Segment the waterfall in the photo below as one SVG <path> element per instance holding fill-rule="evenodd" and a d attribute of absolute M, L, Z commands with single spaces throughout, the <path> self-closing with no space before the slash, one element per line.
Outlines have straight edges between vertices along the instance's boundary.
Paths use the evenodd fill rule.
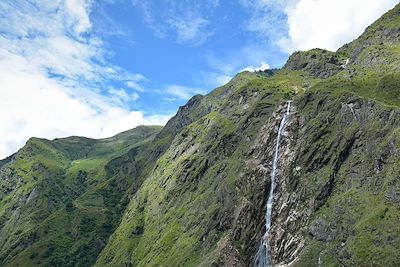
<path fill-rule="evenodd" d="M 262 239 L 260 246 L 256 255 L 253 267 L 267 267 L 272 265 L 271 259 L 269 254 L 268 241 L 269 232 L 271 227 L 272 219 L 273 195 L 276 184 L 275 177 L 276 179 L 276 172 L 278 163 L 279 155 L 279 151 L 281 136 L 286 124 L 288 117 L 290 113 L 291 101 L 288 101 L 287 108 L 286 112 L 281 120 L 278 131 L 277 139 L 276 140 L 275 149 L 272 167 L 271 178 L 271 184 L 268 198 L 267 203 L 267 208 L 265 218 L 265 225 L 266 231 Z"/>

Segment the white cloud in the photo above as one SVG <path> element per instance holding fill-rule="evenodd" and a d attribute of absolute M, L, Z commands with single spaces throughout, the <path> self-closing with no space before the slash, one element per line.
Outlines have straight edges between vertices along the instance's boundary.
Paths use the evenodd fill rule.
<path fill-rule="evenodd" d="M 164 123 L 169 116 L 147 117 L 140 111 L 130 111 L 110 103 L 110 99 L 91 92 L 86 92 L 92 97 L 82 98 L 77 98 L 68 94 L 62 84 L 34 73 L 26 73 L 11 71 L 1 67 L 0 72 L 1 87 L 6 86 L 8 90 L 2 90 L 0 104 L 4 113 L 0 118 L 1 129 L 0 155 L 4 157 L 13 152 L 25 142 L 29 137 L 34 136 L 52 138 L 73 135 L 82 135 L 92 137 L 107 137 L 141 124 L 155 124 Z M 125 96 L 123 92 L 121 97 Z"/>
<path fill-rule="evenodd" d="M 241 3 L 252 12 L 251 18 L 246 25 L 247 30 L 258 33 L 260 36 L 277 45 L 285 52 L 289 53 L 299 50 L 308 50 L 314 48 L 322 48 L 330 50 L 335 50 L 361 35 L 367 26 L 371 24 L 382 15 L 397 4 L 398 0 L 315 0 L 286 0 L 282 1 L 264 0 L 253 1 L 247 0 L 241 0 Z"/>
<path fill-rule="evenodd" d="M 71 20 L 75 22 L 74 29 L 77 34 L 82 33 L 87 31 L 91 26 L 91 24 L 87 10 L 88 10 L 91 3 L 91 1 L 81 0 L 66 0 L 65 5 L 69 12 Z"/>
<path fill-rule="evenodd" d="M 285 8 L 293 4 L 296 0 L 282 0 L 278 1 L 272 0 L 241 0 L 239 1 L 242 5 L 249 13 L 249 18 L 244 21 L 243 27 L 247 30 L 256 34 L 267 43 L 271 44 L 272 42 L 285 36 L 287 31 Z"/>
<path fill-rule="evenodd" d="M 129 88 L 137 91 L 141 91 L 141 92 L 145 91 L 145 89 L 135 81 L 128 81 L 124 84 Z"/>
<path fill-rule="evenodd" d="M 365 29 L 382 15 L 397 4 L 399 0 L 337 0 L 333 1 L 329 0 L 300 0 L 294 5 L 287 5 L 285 11 L 288 16 L 288 24 L 289 28 L 288 37 L 280 40 L 279 44 L 285 50 L 289 52 L 297 50 L 307 50 L 317 47 L 331 50 L 335 50 L 346 43 L 351 41 L 361 35 Z"/>
<path fill-rule="evenodd" d="M 203 32 L 203 28 L 208 24 L 208 21 L 201 17 L 189 14 L 184 17 L 173 17 L 169 19 L 169 23 L 172 28 L 176 30 L 177 34 L 177 41 L 180 43 L 194 42 L 194 44 L 200 44 L 204 42 L 213 33 L 209 32 Z"/>
<path fill-rule="evenodd" d="M 248 71 L 252 72 L 257 71 L 264 71 L 271 68 L 270 67 L 267 63 L 264 62 L 263 61 L 259 67 L 249 66 L 241 70 L 242 71 Z"/>
<path fill-rule="evenodd" d="M 194 83 L 202 86 L 202 88 L 206 88 L 206 91 L 219 87 L 226 84 L 227 83 L 233 78 L 234 74 L 232 75 L 222 73 L 218 71 L 199 71 L 194 78 Z M 200 93 L 205 94 L 205 90 L 204 92 L 198 92 Z"/>
<path fill-rule="evenodd" d="M 131 77 L 129 77 L 125 83 L 125 87 L 126 86 L 131 89 L 142 92 L 146 91 L 145 90 L 139 83 L 148 81 L 149 80 L 142 75 L 140 74 L 133 74 L 135 75 L 131 75 Z"/>
<path fill-rule="evenodd" d="M 108 90 L 108 92 L 111 97 L 115 102 L 116 103 L 122 106 L 125 103 L 130 104 L 128 103 L 133 102 L 139 99 L 139 95 L 137 93 L 133 92 L 134 93 L 128 93 L 126 90 L 122 89 L 118 89 L 112 88 Z"/>
<path fill-rule="evenodd" d="M 235 75 L 239 72 L 244 71 L 255 71 L 269 69 L 270 65 L 265 62 L 269 61 L 270 56 L 269 52 L 264 45 L 254 44 L 250 44 L 242 47 L 236 50 L 232 50 L 223 55 L 206 54 L 205 57 L 209 66 L 216 70 L 215 73 L 210 72 L 206 73 L 211 77 L 210 81 L 221 81 L 221 83 L 215 83 L 215 85 L 221 85 L 227 82 Z M 204 82 L 207 83 L 207 77 L 204 77 Z"/>
<path fill-rule="evenodd" d="M 176 43 L 185 44 L 196 46 L 203 44 L 213 33 L 209 20 L 207 18 L 219 4 L 219 0 L 193 1 L 185 1 L 175 0 L 167 1 L 145 0 L 132 0 L 133 6 L 140 8 L 143 14 L 143 18 L 145 22 L 153 31 L 158 37 L 163 38 L 174 36 Z"/>
<path fill-rule="evenodd" d="M 136 100 L 139 96 L 136 92 L 122 88 L 114 88 L 111 84 L 120 84 L 137 91 L 141 89 L 140 82 L 147 80 L 142 75 L 130 73 L 116 66 L 107 63 L 102 41 L 91 33 L 92 27 L 89 16 L 92 0 L 44 1 L 17 1 L 7 0 L 0 2 L 0 14 L 2 21 L 0 28 L 0 102 L 2 114 L 0 118 L 0 158 L 6 157 L 22 146 L 28 138 L 34 136 L 48 138 L 62 137 L 72 135 L 80 135 L 97 138 L 110 136 L 142 124 L 164 124 L 171 115 L 159 115 L 147 116 L 143 111 L 130 111 L 128 103 Z"/>
<path fill-rule="evenodd" d="M 193 88 L 177 85 L 167 85 L 161 92 L 162 94 L 166 94 L 172 97 L 173 98 L 165 98 L 171 101 L 176 100 L 186 100 L 190 99 L 193 95 L 197 94 L 201 94 L 204 93 L 201 89 Z"/>

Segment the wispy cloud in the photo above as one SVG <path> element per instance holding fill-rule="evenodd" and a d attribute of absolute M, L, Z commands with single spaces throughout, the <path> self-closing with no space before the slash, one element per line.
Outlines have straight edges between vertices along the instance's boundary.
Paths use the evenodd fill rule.
<path fill-rule="evenodd" d="M 170 18 L 168 21 L 170 27 L 176 30 L 177 36 L 177 41 L 180 43 L 184 43 L 193 42 L 193 44 L 200 44 L 206 41 L 207 38 L 213 34 L 211 32 L 203 32 L 203 28 L 208 24 L 208 21 L 201 17 L 196 16 L 186 15 L 186 17 L 180 17 Z"/>
<path fill-rule="evenodd" d="M 245 70 L 256 70 L 269 68 L 271 66 L 267 63 L 270 56 L 268 51 L 264 45 L 256 44 L 249 44 L 235 50 L 230 51 L 222 55 L 216 55 L 212 53 L 206 54 L 205 57 L 210 67 L 212 67 L 218 73 L 220 77 L 232 77 L 238 72 Z"/>
<path fill-rule="evenodd" d="M 176 0 L 168 1 L 140 0 L 133 0 L 132 2 L 134 6 L 141 9 L 145 23 L 149 26 L 158 37 L 163 38 L 174 36 L 176 43 L 185 44 L 196 46 L 203 44 L 213 33 L 210 22 L 207 17 L 212 10 L 219 5 L 219 0 L 193 1 L 180 1 Z"/>
<path fill-rule="evenodd" d="M 266 0 L 240 0 L 241 5 L 248 11 L 249 17 L 246 21 L 245 19 L 243 26 L 245 30 L 252 32 L 256 34 L 267 42 L 273 43 L 281 38 L 286 36 L 288 30 L 286 20 L 287 22 L 287 16 L 285 12 L 285 8 L 291 5 L 298 0 L 284 0 L 280 1 Z"/>
<path fill-rule="evenodd" d="M 101 39 L 94 35 L 89 15 L 93 2 L 89 0 L 43 1 L 20 1 L 6 0 L 0 2 L 0 15 L 2 19 L 0 26 L 0 102 L 4 116 L 0 116 L 0 157 L 5 157 L 20 147 L 31 136 L 51 138 L 72 135 L 83 135 L 91 137 L 102 137 L 109 136 L 141 124 L 156 124 L 165 123 L 169 115 L 146 116 L 143 111 L 131 111 L 127 103 L 136 101 L 140 95 L 135 91 L 143 90 L 140 83 L 146 80 L 142 75 L 131 73 L 121 68 L 108 63 L 106 50 Z"/>
<path fill-rule="evenodd" d="M 94 3 L 95 15 L 91 16 L 92 23 L 96 25 L 92 30 L 95 34 L 101 35 L 104 39 L 104 37 L 109 37 L 117 39 L 126 46 L 132 46 L 136 43 L 134 37 L 133 30 L 130 26 L 123 23 L 114 17 L 109 13 L 115 5 L 118 5 L 121 0 L 105 0 L 101 1 L 97 1 Z"/>
<path fill-rule="evenodd" d="M 214 71 L 216 72 L 210 71 L 200 71 L 197 75 L 196 79 L 196 83 L 200 84 L 206 88 L 212 89 L 223 85 L 227 83 L 232 79 L 233 75 L 229 74 L 225 74 L 222 72 Z"/>
<path fill-rule="evenodd" d="M 264 71 L 268 69 L 270 69 L 270 67 L 267 63 L 263 62 L 262 62 L 260 66 L 257 67 L 253 66 L 249 66 L 241 70 L 242 71 L 248 71 L 252 72 L 257 71 Z"/>
<path fill-rule="evenodd" d="M 122 107 L 122 106 L 126 105 L 126 108 L 129 108 L 129 104 L 139 99 L 139 95 L 138 94 L 134 92 L 132 93 L 128 92 L 124 89 L 119 89 L 111 88 L 108 90 L 108 94 L 110 98 L 110 100 L 114 101 L 114 103 Z"/>
<path fill-rule="evenodd" d="M 133 74 L 135 75 L 131 75 L 130 78 L 125 81 L 125 86 L 136 91 L 143 92 L 145 91 L 144 87 L 141 84 L 141 83 L 149 81 L 147 78 L 140 74 Z"/>
<path fill-rule="evenodd" d="M 168 85 L 163 89 L 159 91 L 162 94 L 166 96 L 163 98 L 169 101 L 184 100 L 189 100 L 193 95 L 198 94 L 204 94 L 204 91 L 198 88 L 194 88 L 177 85 Z"/>

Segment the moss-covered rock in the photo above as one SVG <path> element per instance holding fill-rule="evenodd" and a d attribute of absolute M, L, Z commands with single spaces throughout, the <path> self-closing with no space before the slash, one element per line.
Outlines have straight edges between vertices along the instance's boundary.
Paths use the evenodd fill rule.
<path fill-rule="evenodd" d="M 399 162 L 400 140 L 400 75 L 399 4 L 394 9 L 377 21 L 358 39 L 335 52 L 318 49 L 293 54 L 283 69 L 264 72 L 241 72 L 225 85 L 204 96 L 196 95 L 163 127 L 140 127 L 103 140 L 74 137 L 50 141 L 33 137 L 19 152 L 0 163 L 0 265 L 10 266 L 251 266 L 265 230 L 265 213 L 278 128 L 289 101 L 293 102 L 281 140 L 274 198 L 272 226 L 269 235 L 270 254 L 274 263 L 295 266 L 395 266 L 399 263 L 400 239 L 400 166 Z"/>

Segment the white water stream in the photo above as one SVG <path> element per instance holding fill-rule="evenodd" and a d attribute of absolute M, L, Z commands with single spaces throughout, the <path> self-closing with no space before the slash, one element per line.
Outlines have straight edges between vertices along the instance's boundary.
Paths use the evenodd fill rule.
<path fill-rule="evenodd" d="M 280 143 L 282 134 L 286 125 L 287 119 L 290 114 L 291 101 L 288 101 L 287 108 L 286 112 L 281 120 L 279 127 L 276 141 L 275 150 L 272 167 L 271 178 L 271 184 L 268 198 L 267 203 L 267 208 L 265 218 L 265 225 L 266 231 L 263 237 L 258 251 L 256 255 L 253 267 L 268 267 L 272 265 L 272 264 L 269 252 L 268 242 L 269 232 L 271 227 L 272 221 L 273 195 L 276 184 L 276 172 L 278 164 Z"/>

